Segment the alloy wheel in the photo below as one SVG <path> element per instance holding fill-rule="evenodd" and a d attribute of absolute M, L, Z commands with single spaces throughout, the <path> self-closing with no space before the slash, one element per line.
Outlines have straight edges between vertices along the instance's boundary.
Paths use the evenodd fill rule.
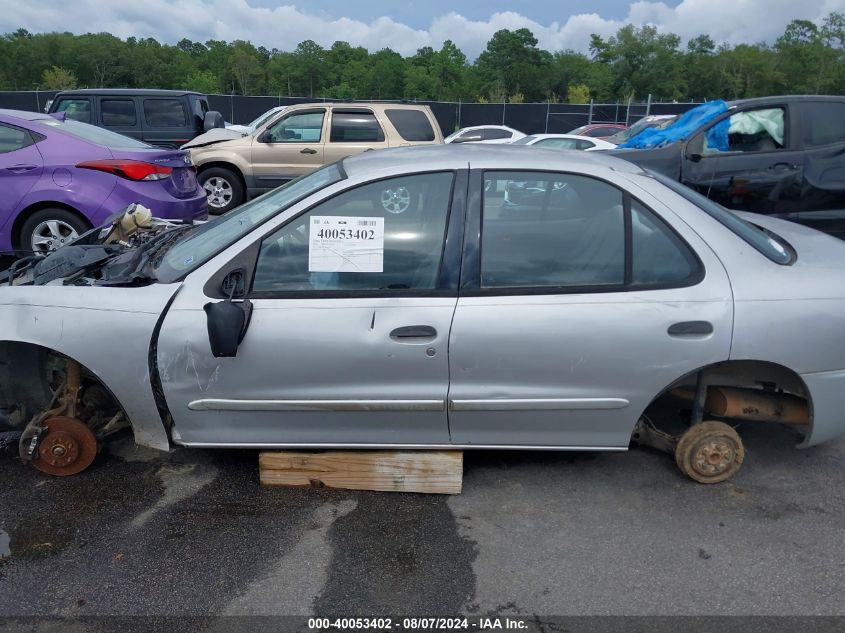
<path fill-rule="evenodd" d="M 227 207 L 230 203 L 233 196 L 232 184 L 223 178 L 215 175 L 204 182 L 203 187 L 206 192 L 208 199 L 208 205 L 216 209 L 222 209 Z"/>
<path fill-rule="evenodd" d="M 76 239 L 79 235 L 76 229 L 65 221 L 54 219 L 41 221 L 35 228 L 32 234 L 31 241 L 31 249 L 35 252 L 48 252 L 53 251 Z"/>

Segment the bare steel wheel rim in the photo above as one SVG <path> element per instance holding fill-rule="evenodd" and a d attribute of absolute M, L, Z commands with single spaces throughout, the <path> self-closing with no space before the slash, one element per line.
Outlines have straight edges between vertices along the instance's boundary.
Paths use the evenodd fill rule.
<path fill-rule="evenodd" d="M 231 184 L 223 178 L 215 176 L 210 178 L 204 183 L 203 187 L 206 192 L 208 199 L 208 204 L 212 207 L 219 209 L 225 208 L 231 201 L 233 197 L 233 192 Z"/>
<path fill-rule="evenodd" d="M 411 201 L 411 196 L 409 190 L 403 186 L 394 188 L 386 189 L 381 193 L 381 204 L 385 211 L 394 214 L 400 214 L 404 212 L 410 207 Z"/>
<path fill-rule="evenodd" d="M 31 241 L 31 249 L 36 252 L 47 252 L 55 250 L 74 240 L 78 237 L 78 231 L 72 226 L 63 220 L 51 219 L 40 222 L 35 228 L 32 234 Z"/>
<path fill-rule="evenodd" d="M 721 475 L 730 469 L 735 459 L 736 454 L 734 448 L 730 442 L 725 439 L 713 439 L 700 443 L 696 448 L 691 461 L 695 471 L 701 475 L 707 477 L 713 477 Z"/>

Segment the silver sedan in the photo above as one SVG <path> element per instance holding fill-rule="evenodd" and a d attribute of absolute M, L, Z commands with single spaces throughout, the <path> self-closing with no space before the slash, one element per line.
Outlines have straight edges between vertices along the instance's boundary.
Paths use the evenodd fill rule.
<path fill-rule="evenodd" d="M 724 481 L 739 469 L 745 451 L 734 424 L 791 424 L 804 448 L 843 434 L 845 395 L 845 243 L 797 224 L 761 216 L 733 214 L 678 184 L 646 173 L 633 164 L 597 153 L 467 145 L 370 152 L 324 167 L 200 227 L 117 222 L 46 259 L 21 264 L 0 290 L 0 406 L 6 426 L 20 433 L 20 454 L 43 471 L 65 476 L 89 466 L 100 440 L 130 424 L 138 444 L 147 446 L 333 448 L 506 448 L 625 451 L 633 440 L 672 452 L 682 471 L 701 483 Z M 393 210 L 381 203 L 385 190 L 409 203 Z"/>

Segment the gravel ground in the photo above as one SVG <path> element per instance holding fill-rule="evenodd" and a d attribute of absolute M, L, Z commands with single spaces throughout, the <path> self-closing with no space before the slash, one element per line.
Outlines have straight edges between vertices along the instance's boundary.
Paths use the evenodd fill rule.
<path fill-rule="evenodd" d="M 48 478 L 8 454 L 0 458 L 0 553 L 10 553 L 0 564 L 0 618 L 0 630 L 73 631 L 132 630 L 168 617 L 183 630 L 233 630 L 221 616 L 312 615 L 335 617 L 387 615 L 678 616 L 758 615 L 769 616 L 845 616 L 845 440 L 802 451 L 794 450 L 795 433 L 777 426 L 758 425 L 741 429 L 748 451 L 743 469 L 731 483 L 699 486 L 681 476 L 670 457 L 644 448 L 621 453 L 466 452 L 463 494 L 448 496 L 259 487 L 256 451 L 177 450 L 167 454 L 135 448 L 129 437 L 112 442 L 89 471 L 72 478 Z M 76 621 L 8 620 L 29 616 L 58 616 Z M 547 631 L 578 630 L 551 626 Z"/>

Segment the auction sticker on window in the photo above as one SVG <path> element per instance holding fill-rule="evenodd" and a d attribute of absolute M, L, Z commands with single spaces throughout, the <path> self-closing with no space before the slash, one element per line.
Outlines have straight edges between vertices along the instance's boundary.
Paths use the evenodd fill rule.
<path fill-rule="evenodd" d="M 383 272 L 384 234 L 384 217 L 375 217 L 312 216 L 309 233 L 309 272 Z"/>

